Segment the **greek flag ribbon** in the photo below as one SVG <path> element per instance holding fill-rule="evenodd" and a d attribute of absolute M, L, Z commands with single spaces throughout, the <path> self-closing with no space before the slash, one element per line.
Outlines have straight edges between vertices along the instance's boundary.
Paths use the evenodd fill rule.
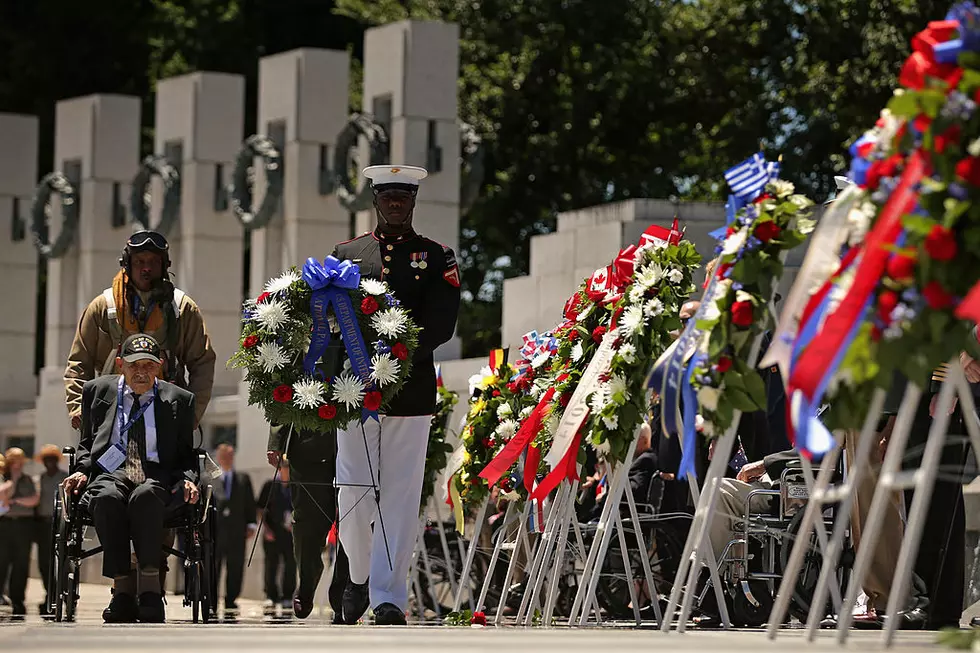
<path fill-rule="evenodd" d="M 359 286 L 361 277 L 358 266 L 347 260 L 341 261 L 329 255 L 322 263 L 313 258 L 308 258 L 302 270 L 303 279 L 312 290 L 310 309 L 313 322 L 310 345 L 303 362 L 304 373 L 322 379 L 323 374 L 316 366 L 330 344 L 330 328 L 328 320 L 328 310 L 332 308 L 341 332 L 342 339 L 353 370 L 370 392 L 374 386 L 370 379 L 371 375 L 370 356 L 359 327 L 358 319 L 348 293 Z M 370 419 L 379 420 L 377 411 L 364 408 L 362 412 L 362 423 Z"/>
<path fill-rule="evenodd" d="M 725 226 L 710 233 L 716 240 L 722 240 L 729 225 L 734 222 L 737 211 L 756 198 L 762 193 L 768 183 L 778 178 L 780 167 L 779 162 L 767 162 L 763 154 L 759 152 L 724 172 L 724 177 L 732 191 L 726 203 L 726 221 Z"/>

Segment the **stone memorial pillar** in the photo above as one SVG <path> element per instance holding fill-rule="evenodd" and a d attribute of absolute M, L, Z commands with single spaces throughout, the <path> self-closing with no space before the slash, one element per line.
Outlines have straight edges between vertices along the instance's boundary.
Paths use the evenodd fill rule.
<path fill-rule="evenodd" d="M 0 274 L 7 293 L 6 302 L 9 308 L 5 313 L 0 333 L 0 360 L 4 361 L 0 369 L 0 409 L 6 412 L 32 406 L 36 392 L 35 353 L 37 294 L 37 266 L 38 254 L 33 244 L 27 227 L 30 202 L 37 178 L 38 156 L 38 119 L 33 116 L 0 113 L 0 131 L 7 145 L 0 153 Z"/>
<path fill-rule="evenodd" d="M 265 57 L 260 60 L 257 132 L 273 139 L 282 154 L 284 185 L 281 209 L 265 227 L 251 232 L 251 249 L 249 297 L 258 296 L 267 280 L 291 266 L 301 267 L 308 257 L 325 258 L 336 244 L 351 238 L 351 216 L 339 204 L 328 181 L 337 138 L 348 119 L 349 54 L 344 51 L 304 48 Z M 242 468 L 264 465 L 264 454 L 269 428 L 260 410 L 247 404 L 248 388 L 242 383 L 239 388 L 238 463 Z M 257 166 L 256 194 L 253 205 L 259 206 L 264 182 L 261 167 Z"/>
<path fill-rule="evenodd" d="M 118 259 L 130 232 L 124 201 L 129 197 L 130 183 L 138 168 L 140 129 L 140 98 L 118 95 L 93 95 L 57 102 L 54 167 L 66 175 L 78 192 L 79 218 L 75 241 L 64 255 L 48 262 L 48 274 L 45 354 L 36 413 L 36 431 L 39 441 L 60 445 L 77 443 L 77 435 L 71 430 L 65 403 L 63 376 L 76 327 L 82 312 L 92 299 L 110 285 L 119 268 Z M 55 239 L 61 228 L 60 210 L 51 202 L 50 239 Z"/>
<path fill-rule="evenodd" d="M 207 72 L 200 72 L 164 80 L 158 85 L 156 99 L 155 151 L 177 167 L 181 178 L 180 220 L 166 234 L 171 244 L 175 285 L 195 300 L 203 314 L 217 357 L 212 398 L 236 393 L 240 375 L 237 371 L 227 369 L 225 363 L 237 348 L 243 289 L 243 229 L 227 207 L 223 189 L 231 173 L 232 164 L 244 134 L 244 79 L 241 75 Z M 162 205 L 161 193 L 154 192 L 154 205 Z M 152 216 L 151 225 L 157 224 L 158 217 Z"/>
<path fill-rule="evenodd" d="M 368 29 L 364 38 L 364 77 L 363 110 L 384 126 L 389 136 L 390 162 L 425 167 L 430 174 L 421 184 L 415 211 L 414 224 L 419 233 L 459 251 L 460 175 L 460 135 L 458 121 L 457 87 L 459 70 L 459 28 L 457 24 L 429 21 L 403 21 Z M 455 338 L 436 352 L 437 361 L 459 358 L 459 340 Z M 374 209 L 358 214 L 358 232 L 373 229 L 375 222 Z"/>

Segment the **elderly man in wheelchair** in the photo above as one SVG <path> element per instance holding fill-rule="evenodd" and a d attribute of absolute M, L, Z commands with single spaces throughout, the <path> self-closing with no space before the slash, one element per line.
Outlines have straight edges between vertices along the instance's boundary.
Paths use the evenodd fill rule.
<path fill-rule="evenodd" d="M 769 455 L 762 460 L 745 464 L 734 479 L 722 478 L 717 508 L 709 523 L 709 535 L 733 625 L 756 627 L 768 621 L 782 573 L 800 529 L 808 492 L 802 473 L 799 454 L 792 450 Z M 815 539 L 811 533 L 811 547 L 793 592 L 790 611 L 793 616 L 806 619 L 822 560 Z M 709 616 L 707 626 L 718 620 L 712 605 L 713 594 L 706 585 L 699 593 L 702 611 Z M 849 544 L 838 575 L 842 585 L 851 557 Z M 833 507 L 823 516 L 829 520 Z M 826 615 L 834 612 L 828 605 Z M 831 521 L 825 521 L 825 528 L 830 526 Z"/>
<path fill-rule="evenodd" d="M 159 571 L 162 535 L 167 520 L 184 506 L 198 503 L 199 460 L 193 446 L 194 395 L 170 383 L 158 380 L 161 368 L 160 348 L 152 337 L 138 333 L 124 342 L 119 359 L 123 374 L 99 377 L 86 383 L 83 390 L 80 442 L 74 468 L 64 483 L 68 517 L 90 515 L 103 550 L 102 575 L 116 580 L 112 600 L 102 615 L 107 623 L 141 622 L 160 623 L 166 620 Z M 63 554 L 74 533 L 66 532 L 54 566 L 63 574 L 66 566 L 92 554 L 79 553 L 80 544 L 75 541 L 75 561 Z M 130 574 L 130 541 L 137 559 L 139 569 L 138 592 Z M 59 581 L 59 594 L 74 593 L 76 588 L 65 589 Z M 75 535 L 80 536 L 80 520 L 75 522 Z M 75 596 L 69 597 L 72 612 Z"/>

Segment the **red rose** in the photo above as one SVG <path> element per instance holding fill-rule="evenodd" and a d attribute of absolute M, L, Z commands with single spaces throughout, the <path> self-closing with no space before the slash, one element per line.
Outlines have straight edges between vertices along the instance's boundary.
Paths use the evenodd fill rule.
<path fill-rule="evenodd" d="M 593 331 L 591 336 L 593 341 L 597 343 L 600 343 L 604 335 L 607 331 L 607 328 L 603 326 L 597 326 Z"/>
<path fill-rule="evenodd" d="M 782 230 L 780 226 L 774 222 L 768 221 L 760 224 L 755 228 L 754 233 L 755 237 L 759 239 L 762 243 L 767 243 L 771 240 L 778 238 Z"/>
<path fill-rule="evenodd" d="M 751 302 L 747 301 L 738 301 L 733 304 L 731 310 L 731 321 L 735 326 L 744 328 L 749 326 L 754 322 L 753 311 L 753 306 Z"/>
<path fill-rule="evenodd" d="M 379 307 L 377 301 L 372 297 L 365 297 L 361 303 L 361 310 L 364 315 L 370 315 L 376 312 Z"/>
<path fill-rule="evenodd" d="M 934 140 L 934 150 L 938 153 L 943 153 L 948 146 L 959 141 L 961 136 L 962 131 L 960 126 L 954 124 L 946 129 L 944 132 L 936 136 Z"/>
<path fill-rule="evenodd" d="M 955 171 L 957 176 L 963 179 L 973 186 L 980 186 L 980 158 L 971 156 L 961 160 L 956 164 Z"/>
<path fill-rule="evenodd" d="M 719 373 L 724 373 L 731 369 L 732 365 L 732 361 L 730 357 L 726 356 L 721 356 L 715 365 L 715 367 Z"/>
<path fill-rule="evenodd" d="M 249 335 L 244 338 L 242 343 L 243 347 L 247 348 L 251 348 L 256 346 L 259 342 L 258 336 L 254 335 Z"/>
<path fill-rule="evenodd" d="M 486 626 L 487 622 L 486 617 L 484 612 L 478 612 L 473 612 L 471 619 L 471 625 L 477 625 Z"/>
<path fill-rule="evenodd" d="M 933 226 L 926 238 L 924 243 L 924 247 L 928 255 L 933 259 L 940 261 L 947 261 L 951 260 L 956 256 L 958 248 L 955 237 L 950 229 L 938 224 Z"/>
<path fill-rule="evenodd" d="M 264 303 L 267 298 L 271 295 L 267 292 L 263 292 L 257 297 L 256 301 L 257 305 L 259 303 Z"/>
<path fill-rule="evenodd" d="M 276 402 L 285 403 L 291 401 L 293 394 L 293 390 L 291 386 L 287 385 L 280 385 L 273 390 L 273 398 Z"/>
<path fill-rule="evenodd" d="M 397 343 L 392 346 L 391 353 L 398 359 L 402 361 L 406 360 L 408 357 L 408 350 L 406 346 L 402 343 Z"/>
<path fill-rule="evenodd" d="M 890 322 L 890 317 L 892 312 L 899 302 L 899 296 L 894 292 L 890 290 L 886 290 L 879 295 L 878 300 L 878 314 L 879 318 L 886 322 Z"/>
<path fill-rule="evenodd" d="M 944 289 L 940 283 L 936 281 L 932 281 L 922 289 L 922 294 L 930 308 L 936 310 L 940 310 L 948 307 L 952 304 L 953 300 L 952 296 Z"/>
<path fill-rule="evenodd" d="M 501 396 L 501 392 L 499 390 L 495 389 L 492 392 L 492 397 L 497 397 Z"/>
<path fill-rule="evenodd" d="M 376 391 L 367 392 L 364 398 L 364 407 L 370 411 L 376 411 L 381 407 L 382 396 L 380 392 Z"/>
<path fill-rule="evenodd" d="M 319 407 L 318 412 L 318 416 L 322 419 L 326 420 L 330 420 L 336 418 L 337 410 L 336 406 L 329 404 L 324 404 Z"/>
<path fill-rule="evenodd" d="M 904 254 L 896 254 L 889 259 L 886 268 L 887 275 L 891 278 L 899 281 L 909 279 L 914 275 L 916 259 L 913 256 Z"/>

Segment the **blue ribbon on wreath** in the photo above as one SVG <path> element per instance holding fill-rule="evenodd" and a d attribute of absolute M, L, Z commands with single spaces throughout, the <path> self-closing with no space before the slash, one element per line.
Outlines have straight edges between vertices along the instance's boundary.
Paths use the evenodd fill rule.
<path fill-rule="evenodd" d="M 361 278 L 359 267 L 348 260 L 341 261 L 332 256 L 327 256 L 322 263 L 313 258 L 308 258 L 302 270 L 303 279 L 313 291 L 310 302 L 310 310 L 313 321 L 310 346 L 303 362 L 304 372 L 322 379 L 324 375 L 316 366 L 330 344 L 330 326 L 327 318 L 328 310 L 332 308 L 341 332 L 341 337 L 354 372 L 370 392 L 374 387 L 370 380 L 371 376 L 370 355 L 361 332 L 357 316 L 350 298 L 350 292 L 359 287 Z M 378 421 L 377 411 L 362 408 L 362 424 L 372 418 Z"/>

